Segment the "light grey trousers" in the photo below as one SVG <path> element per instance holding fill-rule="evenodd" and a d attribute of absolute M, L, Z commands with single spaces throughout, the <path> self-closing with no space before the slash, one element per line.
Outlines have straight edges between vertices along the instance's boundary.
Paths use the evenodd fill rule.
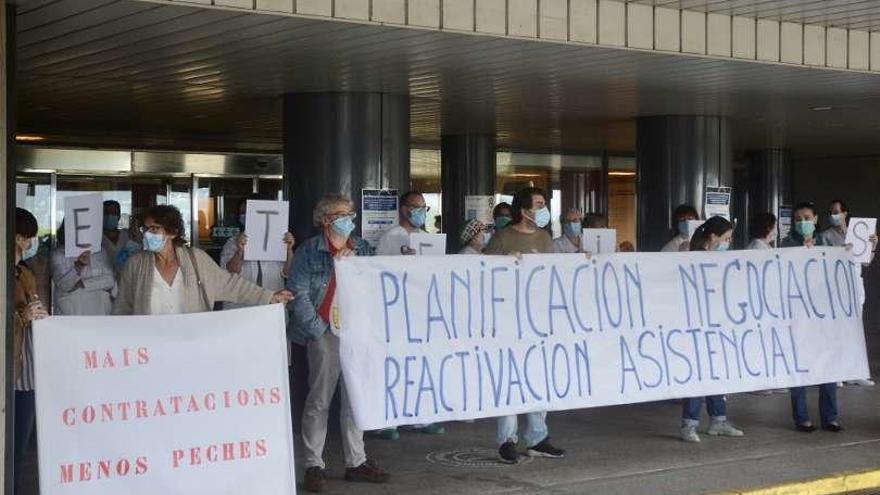
<path fill-rule="evenodd" d="M 305 447 L 305 468 L 314 467 L 326 468 L 322 456 L 326 441 L 329 410 L 334 393 L 338 383 L 340 391 L 340 413 L 341 433 L 346 467 L 354 468 L 361 465 L 367 460 L 365 450 L 362 431 L 357 428 L 341 372 L 339 349 L 339 338 L 328 331 L 319 338 L 309 342 L 307 348 L 309 371 L 309 390 L 304 409 L 302 421 L 302 434 Z"/>

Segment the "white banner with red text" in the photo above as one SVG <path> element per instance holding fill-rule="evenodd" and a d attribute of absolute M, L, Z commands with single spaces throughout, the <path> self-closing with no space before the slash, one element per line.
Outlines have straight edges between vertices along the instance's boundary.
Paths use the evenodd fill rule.
<path fill-rule="evenodd" d="M 759 251 L 662 253 L 622 253 L 587 257 L 579 255 L 466 256 L 346 258 L 336 264 L 341 321 L 341 363 L 358 426 L 367 431 L 390 426 L 489 417 L 543 410 L 561 410 L 819 384 L 868 377 L 868 369 L 861 313 L 864 296 L 859 267 L 844 248 L 795 248 Z"/>
<path fill-rule="evenodd" d="M 294 495 L 295 491 L 291 416 L 289 403 L 284 309 L 279 305 L 209 313 L 157 316 L 56 317 L 36 322 L 34 334 L 40 492 L 45 495 L 228 494 Z"/>

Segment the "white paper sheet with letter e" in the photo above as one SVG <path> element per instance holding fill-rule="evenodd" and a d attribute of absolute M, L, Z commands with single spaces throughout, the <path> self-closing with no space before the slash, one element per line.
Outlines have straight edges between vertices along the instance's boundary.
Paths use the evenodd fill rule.
<path fill-rule="evenodd" d="M 289 209 L 289 202 L 283 201 L 248 200 L 246 208 L 245 231 L 248 241 L 245 247 L 244 259 L 258 261 L 286 261 L 287 249 L 283 241 L 283 236 L 288 229 Z"/>
<path fill-rule="evenodd" d="M 583 237 L 582 242 L 583 250 L 593 254 L 608 254 L 616 252 L 616 229 L 583 229 L 582 234 Z"/>
<path fill-rule="evenodd" d="M 409 247 L 414 250 L 416 255 L 442 255 L 446 253 L 446 234 L 412 233 L 409 238 Z"/>
<path fill-rule="evenodd" d="M 69 258 L 77 257 L 85 251 L 90 251 L 94 253 L 101 251 L 103 224 L 103 202 L 101 194 L 89 194 L 72 196 L 65 199 L 65 215 L 64 219 L 65 229 L 65 256 Z"/>
<path fill-rule="evenodd" d="M 873 255 L 873 246 L 869 239 L 870 236 L 876 234 L 877 218 L 853 218 L 849 220 L 845 243 L 852 245 L 852 252 L 856 261 L 860 263 L 870 263 Z"/>
<path fill-rule="evenodd" d="M 283 306 L 275 305 L 217 312 L 155 316 L 54 317 L 35 322 L 34 337 L 40 491 L 43 495 L 186 495 L 225 494 L 295 495 L 295 481 Z"/>

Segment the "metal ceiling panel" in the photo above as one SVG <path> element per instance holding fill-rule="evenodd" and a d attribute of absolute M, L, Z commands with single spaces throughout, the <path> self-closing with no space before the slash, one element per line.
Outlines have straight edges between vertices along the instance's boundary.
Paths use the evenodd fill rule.
<path fill-rule="evenodd" d="M 411 130 L 414 141 L 437 145 L 441 133 L 495 132 L 501 148 L 581 152 L 607 148 L 625 153 L 634 147 L 634 117 L 663 114 L 719 114 L 731 117 L 738 149 L 783 145 L 805 155 L 880 153 L 879 75 L 720 59 L 452 33 L 128 1 L 84 0 L 19 0 L 19 15 L 28 17 L 27 27 L 18 26 L 17 51 L 18 61 L 19 127 L 22 132 L 51 134 L 61 140 L 113 141 L 132 146 L 191 147 L 272 151 L 281 149 L 281 94 L 300 91 L 380 91 L 412 95 Z M 757 10 L 806 8 L 807 1 L 748 2 L 737 0 L 701 2 L 707 9 L 752 7 Z M 673 6 L 694 6 L 696 2 L 677 0 Z M 833 106 L 830 112 L 814 112 L 815 106 Z M 845 8 L 853 2 L 838 2 L 832 8 Z"/>

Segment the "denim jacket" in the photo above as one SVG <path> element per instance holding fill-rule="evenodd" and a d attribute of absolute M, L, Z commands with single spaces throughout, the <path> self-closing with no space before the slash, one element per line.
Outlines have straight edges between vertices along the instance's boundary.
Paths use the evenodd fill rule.
<path fill-rule="evenodd" d="M 318 315 L 317 311 L 325 297 L 333 267 L 333 258 L 330 253 L 326 236 L 322 233 L 307 240 L 298 249 L 294 259 L 291 276 L 287 279 L 286 287 L 294 292 L 295 298 L 292 303 L 292 313 L 288 326 L 288 338 L 297 344 L 305 345 L 307 341 L 322 336 L 329 328 L 329 324 Z M 360 237 L 352 236 L 350 240 L 357 256 L 369 256 L 373 254 L 370 245 Z"/>

